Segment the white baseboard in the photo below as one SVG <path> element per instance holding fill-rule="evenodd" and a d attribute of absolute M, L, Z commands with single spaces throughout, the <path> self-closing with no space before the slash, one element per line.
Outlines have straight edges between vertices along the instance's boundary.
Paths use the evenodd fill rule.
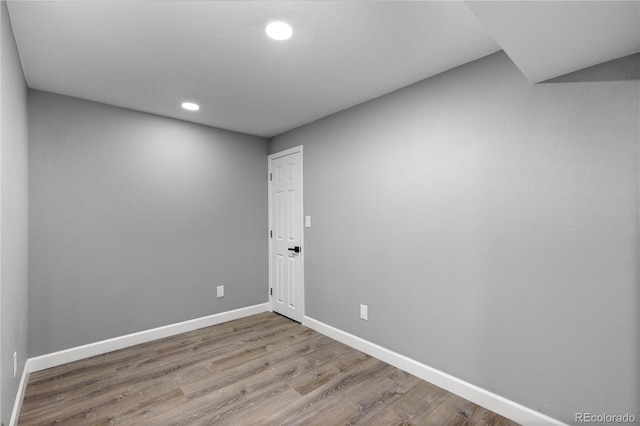
<path fill-rule="evenodd" d="M 318 332 L 396 367 L 470 401 L 523 425 L 533 425 L 540 426 L 545 425 L 566 426 L 564 423 L 467 382 L 443 372 L 356 336 L 333 327 L 309 317 L 304 316 L 302 324 Z"/>
<path fill-rule="evenodd" d="M 481 406 L 523 425 L 543 425 L 566 426 L 564 423 L 467 382 L 361 338 L 328 325 L 304 315 L 302 324 L 316 331 L 392 365 Z M 9 426 L 14 426 L 17 422 L 28 379 L 30 373 L 74 361 L 174 335 L 269 311 L 269 303 L 264 303 L 152 329 L 114 338 L 28 359 L 25 363 Z"/>
<path fill-rule="evenodd" d="M 28 359 L 30 367 L 29 373 L 98 355 L 166 337 L 202 328 L 260 313 L 269 311 L 269 304 L 265 303 L 194 319 L 156 328 L 84 345 Z"/>
<path fill-rule="evenodd" d="M 18 418 L 22 404 L 30 371 L 30 361 L 31 360 L 27 359 L 23 368 L 23 370 L 12 412 L 12 414 L 9 422 L 9 426 L 13 426 L 17 425 Z"/>

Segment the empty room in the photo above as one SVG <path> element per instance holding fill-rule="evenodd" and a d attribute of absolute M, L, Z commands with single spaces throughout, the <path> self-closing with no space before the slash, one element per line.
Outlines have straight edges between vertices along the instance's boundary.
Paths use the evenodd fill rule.
<path fill-rule="evenodd" d="M 119 1 L 1 0 L 0 5 L 0 422 L 4 425 L 527 425 L 640 424 L 640 235 L 640 1 Z"/>

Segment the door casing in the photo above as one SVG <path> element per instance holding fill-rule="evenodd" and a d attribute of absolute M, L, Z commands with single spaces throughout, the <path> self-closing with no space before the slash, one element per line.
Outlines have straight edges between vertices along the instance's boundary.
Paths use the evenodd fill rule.
<path fill-rule="evenodd" d="M 273 172 L 272 167 L 272 160 L 278 158 L 299 152 L 300 154 L 300 207 L 301 217 L 299 222 L 300 230 L 299 230 L 301 250 L 299 254 L 300 259 L 301 277 L 296 290 L 300 295 L 300 318 L 294 320 L 302 322 L 305 315 L 305 274 L 304 269 L 306 252 L 306 248 L 304 240 L 304 232 L 305 228 L 304 223 L 304 183 L 303 178 L 304 174 L 303 167 L 304 162 L 303 157 L 303 144 L 295 147 L 272 154 L 268 156 L 268 219 L 269 231 L 267 236 L 268 240 L 269 257 L 268 255 L 269 266 L 268 270 L 269 276 L 268 283 L 269 281 L 268 290 L 269 310 L 273 312 L 274 304 L 274 296 L 270 293 L 274 283 L 272 282 L 273 272 L 273 244 L 272 231 L 274 228 L 274 219 L 272 211 L 273 205 L 272 182 L 271 177 Z"/>

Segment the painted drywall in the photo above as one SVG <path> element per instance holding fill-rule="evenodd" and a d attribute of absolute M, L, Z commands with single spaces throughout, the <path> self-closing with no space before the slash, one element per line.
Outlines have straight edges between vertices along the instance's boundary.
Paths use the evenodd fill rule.
<path fill-rule="evenodd" d="M 270 153 L 304 144 L 305 214 L 312 217 L 312 227 L 305 230 L 306 315 L 378 344 L 567 423 L 573 423 L 578 412 L 638 414 L 638 241 L 640 81 L 591 81 L 575 76 L 572 81 L 531 85 L 502 51 L 271 139 Z M 359 304 L 368 305 L 368 321 L 359 320 Z M 638 54 L 627 60 L 640 61 Z"/>
<path fill-rule="evenodd" d="M 267 302 L 267 139 L 245 135 L 44 92 L 29 90 L 30 285 L 29 356 L 35 356 L 156 327 Z M 224 298 L 216 298 L 217 285 L 225 285 Z"/>
<path fill-rule="evenodd" d="M 0 279 L 0 325 L 1 329 L 0 348 L 0 371 L 1 421 L 8 425 L 27 353 L 28 265 L 28 163 L 27 88 L 11 27 L 6 2 L 2 1 L 0 5 L 1 68 L 0 73 L 1 87 L 0 124 L 1 128 L 0 143 Z M 17 373 L 15 378 L 13 372 L 13 353 L 17 352 Z"/>

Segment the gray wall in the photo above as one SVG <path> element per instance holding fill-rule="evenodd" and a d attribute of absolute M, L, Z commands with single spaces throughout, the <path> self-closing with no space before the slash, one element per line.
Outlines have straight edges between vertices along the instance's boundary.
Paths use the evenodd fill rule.
<path fill-rule="evenodd" d="M 34 356 L 155 327 L 261 303 L 267 302 L 267 140 L 44 92 L 29 90 L 30 284 L 29 355 Z M 216 299 L 216 285 L 225 285 L 225 298 Z"/>
<path fill-rule="evenodd" d="M 0 368 L 1 421 L 8 424 L 21 375 L 27 355 L 27 341 L 28 231 L 28 166 L 27 88 L 11 27 L 6 2 L 2 1 L 0 5 L 1 68 L 0 72 L 1 86 L 0 124 L 1 128 L 0 141 L 0 249 L 0 321 L 1 329 L 0 350 L 1 370 Z M 13 377 L 13 355 L 15 351 L 18 355 L 18 368 L 16 378 Z"/>
<path fill-rule="evenodd" d="M 639 81 L 583 81 L 577 76 L 564 82 L 530 85 L 504 53 L 500 52 L 271 139 L 270 153 L 304 144 L 305 214 L 312 216 L 313 227 L 306 230 L 306 315 L 388 348 L 563 421 L 574 422 L 574 412 L 638 413 L 638 323 Z M 369 321 L 359 320 L 360 303 L 369 306 Z"/>

